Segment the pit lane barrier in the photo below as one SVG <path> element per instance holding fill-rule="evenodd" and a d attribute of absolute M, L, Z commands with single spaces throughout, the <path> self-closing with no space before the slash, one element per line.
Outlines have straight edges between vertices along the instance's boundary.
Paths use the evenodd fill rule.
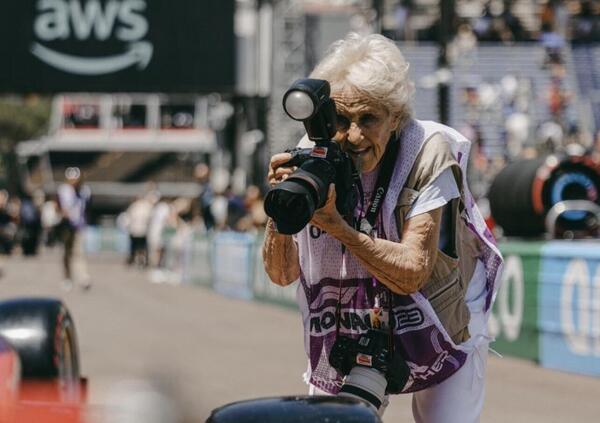
<path fill-rule="evenodd" d="M 264 270 L 260 248 L 264 237 L 263 233 L 216 232 L 209 234 L 192 229 L 179 231 L 167 228 L 163 234 L 165 247 L 164 264 L 158 277 L 161 282 L 192 284 L 213 289 L 227 296 L 249 300 L 254 299 L 297 309 L 296 300 L 296 283 L 283 288 L 271 283 Z M 111 253 L 127 254 L 129 247 L 129 236 L 119 228 L 87 226 L 83 239 L 87 255 Z"/>
<path fill-rule="evenodd" d="M 544 367 L 600 377 L 600 241 L 508 241 L 499 245 L 505 259 L 504 273 L 489 322 L 490 334 L 497 339 L 491 346 L 501 354 L 533 361 Z M 263 234 L 219 232 L 210 235 L 191 231 L 183 234 L 171 234 L 167 237 L 165 269 L 176 283 L 191 284 L 213 289 L 229 297 L 270 302 L 296 310 L 296 283 L 283 288 L 271 283 L 263 268 L 261 253 Z M 94 248 L 94 252 L 105 251 L 126 252 L 128 240 L 125 234 L 93 232 L 86 245 Z"/>

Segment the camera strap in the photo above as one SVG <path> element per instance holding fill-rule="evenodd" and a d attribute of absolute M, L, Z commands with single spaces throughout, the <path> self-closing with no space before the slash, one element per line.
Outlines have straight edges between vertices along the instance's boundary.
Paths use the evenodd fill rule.
<path fill-rule="evenodd" d="M 359 223 L 360 227 L 359 230 L 367 235 L 371 235 L 373 229 L 379 212 L 384 201 L 394 169 L 399 149 L 400 143 L 394 132 L 391 136 L 386 147 L 382 161 L 381 167 L 377 178 L 375 188 L 373 192 L 367 209 L 365 215 L 361 218 Z"/>
<path fill-rule="evenodd" d="M 400 143 L 395 133 L 390 136 L 382 161 L 380 171 L 377 177 L 375 190 L 373 191 L 367 212 L 359 221 L 360 226 L 359 230 L 364 233 L 371 235 L 374 226 L 380 209 L 384 201 L 394 169 Z M 341 303 L 342 278 L 340 278 L 338 294 L 338 300 L 335 313 L 336 317 L 336 336 L 339 335 L 340 327 Z M 357 183 L 361 198 L 361 202 L 364 202 L 364 194 L 357 170 L 353 175 Z M 388 302 L 389 314 L 391 317 L 391 296 L 389 296 Z M 342 257 L 344 257 L 346 250 L 345 245 L 342 244 Z M 390 335 L 393 330 L 390 324 Z"/>

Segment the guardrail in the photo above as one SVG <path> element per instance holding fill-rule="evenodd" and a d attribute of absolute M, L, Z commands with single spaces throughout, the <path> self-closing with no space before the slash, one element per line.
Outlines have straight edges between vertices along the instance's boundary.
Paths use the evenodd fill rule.
<path fill-rule="evenodd" d="M 263 233 L 254 234 L 231 232 L 218 232 L 209 234 L 192 231 L 176 235 L 173 230 L 165 232 L 166 246 L 163 273 L 163 279 L 171 282 L 193 284 L 211 288 L 227 296 L 244 299 L 254 299 L 274 303 L 296 309 L 296 283 L 286 287 L 276 286 L 270 281 L 264 270 L 260 248 L 263 240 Z M 110 252 L 126 255 L 129 248 L 129 237 L 125 232 L 117 228 L 100 228 L 91 226 L 85 229 L 85 247 L 88 255 Z"/>
<path fill-rule="evenodd" d="M 497 337 L 492 347 L 500 353 L 534 361 L 545 367 L 600 377 L 600 243 L 591 241 L 524 242 L 512 241 L 499 244 L 505 258 L 503 278 L 492 312 L 489 325 L 491 335 Z M 261 253 L 263 234 L 251 234 L 220 232 L 210 235 L 189 232 L 183 236 L 169 236 L 165 266 L 177 282 L 198 285 L 211 288 L 230 297 L 266 301 L 296 309 L 295 295 L 297 283 L 283 288 L 271 283 L 263 268 Z M 116 232 L 95 233 L 91 231 L 85 245 L 102 250 L 127 251 L 127 235 Z"/>

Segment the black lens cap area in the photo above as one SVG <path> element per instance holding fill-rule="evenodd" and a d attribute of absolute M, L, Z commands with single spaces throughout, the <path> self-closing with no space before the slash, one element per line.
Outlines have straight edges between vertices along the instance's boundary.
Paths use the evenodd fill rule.
<path fill-rule="evenodd" d="M 278 232 L 289 235 L 300 232 L 309 222 L 312 218 L 316 207 L 314 200 L 309 188 L 302 181 L 288 180 L 279 184 L 268 192 L 264 204 L 266 214 L 272 218 L 276 224 Z"/>
<path fill-rule="evenodd" d="M 229 404 L 214 410 L 206 423 L 346 423 L 381 423 L 381 420 L 373 408 L 361 400 L 346 397 L 324 396 L 290 396 L 242 401 Z"/>

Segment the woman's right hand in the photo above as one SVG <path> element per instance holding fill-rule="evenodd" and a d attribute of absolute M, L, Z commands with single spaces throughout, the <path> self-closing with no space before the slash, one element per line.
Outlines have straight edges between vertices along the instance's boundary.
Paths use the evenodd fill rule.
<path fill-rule="evenodd" d="M 267 178 L 270 185 L 274 186 L 288 178 L 298 167 L 284 167 L 283 165 L 289 161 L 293 156 L 289 153 L 279 153 L 272 156 L 270 161 L 268 174 Z"/>

